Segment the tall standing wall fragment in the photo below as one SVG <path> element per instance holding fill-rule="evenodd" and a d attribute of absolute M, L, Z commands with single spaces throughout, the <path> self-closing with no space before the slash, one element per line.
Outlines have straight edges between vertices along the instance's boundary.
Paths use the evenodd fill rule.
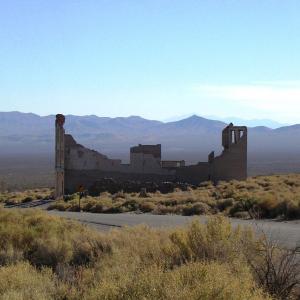
<path fill-rule="evenodd" d="M 222 142 L 224 150 L 220 156 L 214 157 L 213 153 L 209 154 L 210 174 L 210 179 L 216 183 L 222 180 L 227 181 L 235 179 L 236 180 L 243 180 L 247 179 L 247 127 L 243 126 L 234 126 L 232 123 L 223 130 L 222 137 Z"/>
<path fill-rule="evenodd" d="M 64 193 L 64 174 L 65 148 L 65 132 L 64 127 L 65 119 L 64 115 L 60 114 L 56 114 L 55 131 L 55 198 L 58 198 L 63 197 Z"/>

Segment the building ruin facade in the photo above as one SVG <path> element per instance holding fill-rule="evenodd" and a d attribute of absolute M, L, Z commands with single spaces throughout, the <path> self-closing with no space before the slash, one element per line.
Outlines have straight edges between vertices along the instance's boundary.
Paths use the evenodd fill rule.
<path fill-rule="evenodd" d="M 104 155 L 94 150 L 89 149 L 77 143 L 72 135 L 66 134 L 64 129 L 65 117 L 59 113 L 56 117 L 55 151 L 56 197 L 61 197 L 66 194 L 70 194 L 78 191 L 83 188 L 88 190 L 92 187 L 94 183 L 104 178 L 111 178 L 120 182 L 129 180 L 143 182 L 163 182 L 167 181 L 182 182 L 196 185 L 205 181 L 212 181 L 215 183 L 222 180 L 245 180 L 247 177 L 247 127 L 230 124 L 222 131 L 222 145 L 224 149 L 220 156 L 215 157 L 214 151 L 209 154 L 207 162 L 200 162 L 194 165 L 186 165 L 184 160 L 178 161 L 163 161 L 161 158 L 161 145 L 138 145 L 130 149 L 130 160 L 129 164 L 123 164 L 121 160 L 117 159 L 111 159 Z"/>

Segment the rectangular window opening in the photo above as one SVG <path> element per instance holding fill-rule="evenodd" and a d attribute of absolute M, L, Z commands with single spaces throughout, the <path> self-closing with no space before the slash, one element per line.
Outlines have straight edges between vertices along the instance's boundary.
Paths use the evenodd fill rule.
<path fill-rule="evenodd" d="M 232 144 L 236 144 L 236 138 L 235 131 L 230 132 L 232 133 Z"/>

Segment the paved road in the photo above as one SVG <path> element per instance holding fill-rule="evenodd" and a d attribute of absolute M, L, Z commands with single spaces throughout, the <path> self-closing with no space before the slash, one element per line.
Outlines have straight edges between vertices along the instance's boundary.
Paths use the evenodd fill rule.
<path fill-rule="evenodd" d="M 75 220 L 94 227 L 100 230 L 108 230 L 112 228 L 120 228 L 124 226 L 133 226 L 141 224 L 145 224 L 154 227 L 173 227 L 187 224 L 194 219 L 198 219 L 202 222 L 206 222 L 207 218 L 203 216 L 193 217 L 189 217 L 173 215 L 161 215 L 139 214 L 99 214 L 79 212 L 67 212 L 49 211 L 49 214 L 60 216 L 66 218 Z M 267 236 L 277 241 L 282 245 L 286 247 L 295 247 L 296 245 L 300 246 L 300 221 L 279 222 L 273 221 L 251 221 L 247 220 L 231 219 L 233 226 L 242 225 L 251 226 L 259 233 L 263 232 L 267 234 Z"/>
<path fill-rule="evenodd" d="M 99 214 L 79 212 L 70 212 L 48 211 L 49 214 L 55 215 L 70 219 L 75 220 L 93 227 L 100 230 L 108 230 L 112 228 L 120 228 L 126 226 L 135 226 L 141 224 L 145 224 L 152 227 L 173 227 L 185 225 L 195 219 L 199 219 L 202 223 L 206 222 L 207 218 L 204 216 L 190 217 L 174 215 L 162 215 L 140 214 L 131 214 L 127 213 L 123 214 Z M 268 237 L 279 242 L 283 246 L 291 248 L 296 246 L 300 246 L 300 221 L 279 222 L 266 220 L 260 221 L 230 219 L 233 225 L 233 226 L 242 225 L 250 226 L 259 233 L 265 232 Z M 5 208 L 35 208 L 46 209 L 53 200 L 42 200 L 9 206 Z"/>

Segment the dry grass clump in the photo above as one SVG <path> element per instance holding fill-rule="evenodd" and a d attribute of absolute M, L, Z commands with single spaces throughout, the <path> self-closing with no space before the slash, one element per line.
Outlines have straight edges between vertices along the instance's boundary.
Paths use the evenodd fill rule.
<path fill-rule="evenodd" d="M 189 189 L 186 191 L 176 190 L 175 192 L 167 194 L 155 193 L 147 193 L 145 197 L 141 197 L 141 194 L 136 193 L 128 194 L 121 192 L 114 195 L 107 193 L 103 193 L 96 197 L 87 197 L 81 200 L 81 209 L 85 211 L 99 213 L 111 213 L 138 212 L 158 214 L 198 215 L 207 214 L 222 214 L 226 216 L 230 216 L 244 218 L 267 218 L 300 219 L 300 175 L 293 174 L 291 175 L 265 176 L 249 178 L 245 181 L 220 182 L 215 186 L 210 182 L 205 182 L 199 185 L 198 189 Z M 74 211 L 78 211 L 78 195 L 74 194 L 66 197 L 65 201 L 61 200 L 52 204 L 48 209 L 53 209 Z"/>
<path fill-rule="evenodd" d="M 295 219 L 300 219 L 300 175 L 293 174 L 293 175 L 264 176 L 251 178 L 244 182 L 239 183 L 235 182 L 232 182 L 228 184 L 221 189 L 221 194 L 231 189 L 233 190 L 233 194 L 232 198 L 235 200 L 233 206 L 230 208 L 229 215 L 235 216 L 238 213 L 247 212 L 251 218 L 272 218 Z"/>
<path fill-rule="evenodd" d="M 261 251 L 262 241 L 256 239 L 250 230 L 241 228 L 233 229 L 228 221 L 223 217 L 212 217 L 205 226 L 196 221 L 182 228 L 163 230 L 154 229 L 144 226 L 115 230 L 101 234 L 76 223 L 49 216 L 44 213 L 35 211 L 19 212 L 9 212 L 0 210 L 0 245 L 1 249 L 0 280 L 0 299 L 7 299 L 145 299 L 234 299 L 271 299 L 268 293 L 272 288 L 258 281 L 254 267 L 265 265 L 265 261 Z M 294 286 L 287 297 L 291 297 L 298 286 Z M 284 299 L 279 295 L 273 293 L 273 299 Z M 251 264 L 247 261 L 251 257 Z"/>
<path fill-rule="evenodd" d="M 58 285 L 56 282 L 54 275 L 50 269 L 45 269 L 39 270 L 34 267 L 27 262 L 21 262 L 16 264 L 5 266 L 0 267 L 0 291 L 1 299 L 21 300 L 25 300 L 29 299 L 33 300 L 48 299 L 55 299 L 55 297 L 59 295 L 59 291 L 57 289 Z"/>
<path fill-rule="evenodd" d="M 37 200 L 49 199 L 49 198 L 53 197 L 53 190 L 46 188 L 41 188 L 43 189 L 38 189 L 22 191 L 10 192 L 1 192 L 0 195 L 0 202 L 4 203 L 8 205 L 12 205 L 22 203 L 31 202 Z"/>
<path fill-rule="evenodd" d="M 94 288 L 88 291 L 87 299 L 133 299 L 175 299 L 179 300 L 184 299 L 233 299 L 272 299 L 258 289 L 253 280 L 252 276 L 247 268 L 240 268 L 237 272 L 229 266 L 225 264 L 213 263 L 186 263 L 188 264 L 169 270 L 165 270 L 162 268 L 154 265 L 141 270 L 136 269 L 134 273 L 124 274 L 124 277 L 116 276 L 114 268 L 110 277 L 103 280 Z"/>
<path fill-rule="evenodd" d="M 0 265 L 6 265 L 25 260 L 36 266 L 48 266 L 55 269 L 59 264 L 77 263 L 77 265 L 91 263 L 99 254 L 98 249 L 109 252 L 110 248 L 104 244 L 100 236 L 95 233 L 91 232 L 79 224 L 72 222 L 65 222 L 64 220 L 38 212 L 27 211 L 22 213 L 23 214 L 5 210 L 0 210 Z"/>

